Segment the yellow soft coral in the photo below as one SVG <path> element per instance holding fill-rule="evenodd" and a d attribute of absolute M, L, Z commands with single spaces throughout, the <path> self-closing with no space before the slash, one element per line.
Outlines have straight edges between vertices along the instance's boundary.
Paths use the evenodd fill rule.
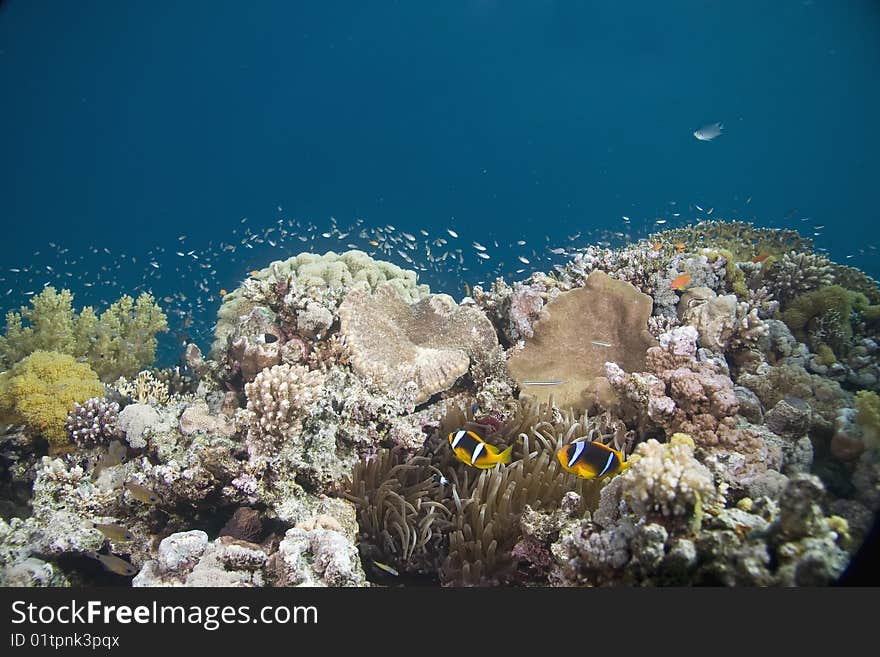
<path fill-rule="evenodd" d="M 24 424 L 43 435 L 56 453 L 69 447 L 70 440 L 65 428 L 66 419 L 75 402 L 81 403 L 90 398 L 103 396 L 104 388 L 96 374 L 87 364 L 78 362 L 72 356 L 50 351 L 35 351 L 15 365 L 12 370 L 4 374 L 0 383 L 0 412 L 5 420 Z"/>
<path fill-rule="evenodd" d="M 855 396 L 855 406 L 857 411 L 856 422 L 861 427 L 868 446 L 877 448 L 876 447 L 880 446 L 880 397 L 875 391 L 859 390 Z"/>
<path fill-rule="evenodd" d="M 99 317 L 91 307 L 86 307 L 78 314 L 73 307 L 73 295 L 67 290 L 57 291 L 48 285 L 41 293 L 31 298 L 30 306 L 23 306 L 20 311 L 7 313 L 5 335 L 0 336 L 0 367 L 10 367 L 28 355 L 38 350 L 69 354 L 80 359 L 85 359 L 104 381 L 113 381 L 121 376 L 132 377 L 141 369 L 155 360 L 157 344 L 156 333 L 167 330 L 167 319 L 150 294 L 142 293 L 136 300 L 126 294 L 108 307 Z"/>

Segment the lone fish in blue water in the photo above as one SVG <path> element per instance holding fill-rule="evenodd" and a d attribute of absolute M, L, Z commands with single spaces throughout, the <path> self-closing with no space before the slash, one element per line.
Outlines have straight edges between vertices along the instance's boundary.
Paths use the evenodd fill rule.
<path fill-rule="evenodd" d="M 693 132 L 693 134 L 699 141 L 710 141 L 722 134 L 723 124 L 719 122 L 706 125 Z"/>

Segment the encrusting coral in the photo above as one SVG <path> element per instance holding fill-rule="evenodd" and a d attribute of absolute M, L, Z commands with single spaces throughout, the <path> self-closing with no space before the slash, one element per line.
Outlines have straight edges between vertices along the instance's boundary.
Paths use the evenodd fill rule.
<path fill-rule="evenodd" d="M 614 396 L 605 379 L 605 362 L 620 362 L 627 368 L 637 370 L 643 368 L 645 352 L 655 341 L 646 328 L 652 309 L 652 299 L 627 282 L 615 280 L 598 270 L 591 273 L 582 287 L 561 294 L 545 307 L 541 318 L 534 326 L 534 336 L 509 358 L 508 367 L 522 390 L 544 401 L 551 399 L 561 408 L 590 409 L 598 403 L 604 406 L 613 403 Z"/>

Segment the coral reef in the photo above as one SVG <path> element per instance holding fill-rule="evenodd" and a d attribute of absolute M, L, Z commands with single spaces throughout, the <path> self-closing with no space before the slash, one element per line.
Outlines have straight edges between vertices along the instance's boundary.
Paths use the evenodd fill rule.
<path fill-rule="evenodd" d="M 477 285 L 460 304 L 417 283 L 417 274 L 359 253 L 301 254 L 254 272 L 220 304 L 213 348 L 206 356 L 191 342 L 179 368 L 148 370 L 165 317 L 148 295 L 122 298 L 99 316 L 91 308 L 75 311 L 71 293 L 47 288 L 8 320 L 0 345 L 0 449 L 0 586 L 132 585 L 137 586 L 547 586 L 646 585 L 809 586 L 833 584 L 867 535 L 880 504 L 880 291 L 871 277 L 811 252 L 811 243 L 792 232 L 763 229 L 742 223 L 704 222 L 615 248 L 606 245 L 552 250 L 569 261 L 521 280 Z M 596 478 L 605 463 L 571 473 L 558 455 L 577 441 L 599 441 L 626 463 Z M 464 428 L 511 459 L 481 470 L 452 450 L 449 437 Z"/>

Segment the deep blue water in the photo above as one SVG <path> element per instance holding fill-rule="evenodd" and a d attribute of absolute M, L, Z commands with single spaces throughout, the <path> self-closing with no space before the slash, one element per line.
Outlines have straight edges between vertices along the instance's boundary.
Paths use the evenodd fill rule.
<path fill-rule="evenodd" d="M 232 289 L 248 270 L 308 248 L 320 251 L 360 239 L 320 238 L 334 216 L 341 231 L 360 218 L 366 228 L 391 224 L 399 231 L 445 238 L 464 252 L 465 271 L 433 266 L 421 276 L 435 287 L 461 296 L 461 283 L 546 264 L 546 246 L 586 243 L 619 231 L 641 236 L 663 217 L 672 225 L 707 215 L 695 206 L 719 216 L 799 229 L 836 259 L 880 276 L 877 184 L 880 179 L 880 3 L 863 0 L 609 2 L 468 0 L 459 2 L 150 2 L 13 0 L 0 5 L 0 211 L 5 233 L 0 250 L 0 307 L 14 307 L 47 282 L 72 288 L 81 303 L 111 301 L 124 291 L 153 290 L 160 298 L 173 294 L 178 313 L 194 307 L 197 321 L 212 322 L 220 287 Z M 239 243 L 280 221 L 300 220 L 294 236 L 274 247 L 264 240 Z M 699 142 L 691 132 L 717 120 L 726 127 L 715 141 Z M 492 260 L 474 259 L 474 240 L 488 246 Z M 236 251 L 217 251 L 220 243 L 237 245 Z M 407 266 L 395 252 L 388 259 Z"/>

